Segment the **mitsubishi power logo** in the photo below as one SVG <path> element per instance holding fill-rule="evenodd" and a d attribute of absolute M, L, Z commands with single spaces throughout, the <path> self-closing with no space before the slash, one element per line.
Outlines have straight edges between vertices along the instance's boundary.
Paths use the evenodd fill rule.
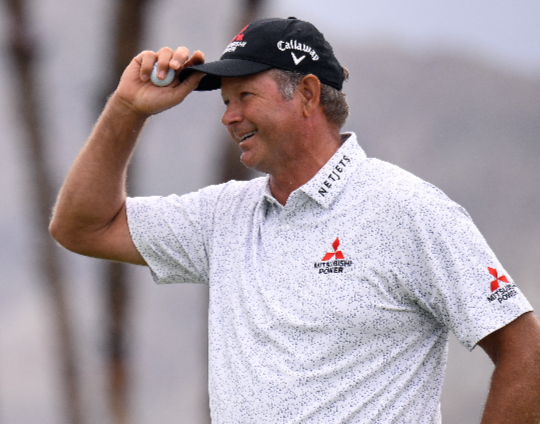
<path fill-rule="evenodd" d="M 319 274 L 328 274 L 343 273 L 346 268 L 352 266 L 353 262 L 351 260 L 347 260 L 341 249 L 339 250 L 340 245 L 340 241 L 338 236 L 332 244 L 332 251 L 329 252 L 327 251 L 320 262 L 315 262 L 314 268 L 317 269 Z"/>
<path fill-rule="evenodd" d="M 511 283 L 504 274 L 500 276 L 497 270 L 488 266 L 488 271 L 494 279 L 490 282 L 490 286 L 491 294 L 487 299 L 490 303 L 496 300 L 500 303 L 513 297 L 518 294 L 516 285 Z"/>
<path fill-rule="evenodd" d="M 505 275 L 503 275 L 500 277 L 498 276 L 498 272 L 496 269 L 488 267 L 488 270 L 491 275 L 496 279 L 491 282 L 491 292 L 493 292 L 500 288 L 500 282 L 504 282 L 504 283 L 508 284 L 509 282 Z"/>
<path fill-rule="evenodd" d="M 335 259 L 345 259 L 343 254 L 342 251 L 338 250 L 340 243 L 339 238 L 335 238 L 337 239 L 332 243 L 333 252 L 330 252 L 326 253 L 322 260 L 323 261 L 327 261 L 331 259 L 335 256 Z"/>

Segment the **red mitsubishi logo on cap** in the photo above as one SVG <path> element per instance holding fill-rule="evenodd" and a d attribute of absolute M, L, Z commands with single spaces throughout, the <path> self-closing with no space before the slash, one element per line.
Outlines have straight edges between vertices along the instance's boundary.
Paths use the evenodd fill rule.
<path fill-rule="evenodd" d="M 509 283 L 509 282 L 506 276 L 504 275 L 500 277 L 498 276 L 498 272 L 496 269 L 488 267 L 488 270 L 491 275 L 496 279 L 491 282 L 491 291 L 493 292 L 499 288 L 500 286 L 499 282 Z"/>
<path fill-rule="evenodd" d="M 341 250 L 337 250 L 340 244 L 340 242 L 339 238 L 336 238 L 332 245 L 334 252 L 330 252 L 326 253 L 322 260 L 323 261 L 327 261 L 331 259 L 335 256 L 336 259 L 345 259 L 343 254 Z"/>
<path fill-rule="evenodd" d="M 231 43 L 237 41 L 243 41 L 244 34 L 243 34 L 245 30 L 250 26 L 248 25 L 246 25 L 240 32 L 237 36 L 232 39 Z"/>

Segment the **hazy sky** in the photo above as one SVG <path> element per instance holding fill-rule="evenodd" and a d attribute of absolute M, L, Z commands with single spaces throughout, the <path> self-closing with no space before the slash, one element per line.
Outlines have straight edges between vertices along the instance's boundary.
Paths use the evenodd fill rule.
<path fill-rule="evenodd" d="M 534 0 L 331 0 L 274 0 L 271 10 L 276 16 L 295 16 L 301 19 L 313 21 L 329 38 L 361 36 L 367 38 L 381 38 L 388 41 L 401 43 L 406 47 L 428 47 L 444 44 L 452 48 L 466 49 L 474 53 L 478 51 L 489 58 L 540 74 L 540 0 Z"/>

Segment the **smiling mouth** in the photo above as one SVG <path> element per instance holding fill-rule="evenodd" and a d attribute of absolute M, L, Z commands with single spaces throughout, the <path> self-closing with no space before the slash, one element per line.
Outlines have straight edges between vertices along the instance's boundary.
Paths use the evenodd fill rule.
<path fill-rule="evenodd" d="M 241 143 L 249 139 L 255 135 L 258 131 L 256 130 L 248 133 L 247 133 L 240 137 L 237 137 L 237 141 L 238 139 L 240 143 Z"/>

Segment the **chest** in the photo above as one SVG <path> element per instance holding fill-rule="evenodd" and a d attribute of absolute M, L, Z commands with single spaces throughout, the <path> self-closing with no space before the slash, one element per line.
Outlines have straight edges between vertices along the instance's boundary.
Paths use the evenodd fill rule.
<path fill-rule="evenodd" d="M 264 326 L 279 325 L 293 325 L 324 332 L 327 327 L 349 329 L 369 329 L 370 334 L 380 334 L 393 329 L 397 330 L 416 314 L 419 308 L 403 289 L 392 265 L 399 257 L 399 242 L 395 224 L 387 221 L 388 217 L 363 204 L 352 204 L 330 210 L 305 206 L 290 210 L 273 207 L 258 211 L 249 225 L 242 227 L 242 236 L 223 244 L 230 232 L 224 227 L 219 238 L 220 257 L 228 256 L 229 260 L 212 263 L 211 294 L 215 300 L 237 311 L 241 310 Z"/>

